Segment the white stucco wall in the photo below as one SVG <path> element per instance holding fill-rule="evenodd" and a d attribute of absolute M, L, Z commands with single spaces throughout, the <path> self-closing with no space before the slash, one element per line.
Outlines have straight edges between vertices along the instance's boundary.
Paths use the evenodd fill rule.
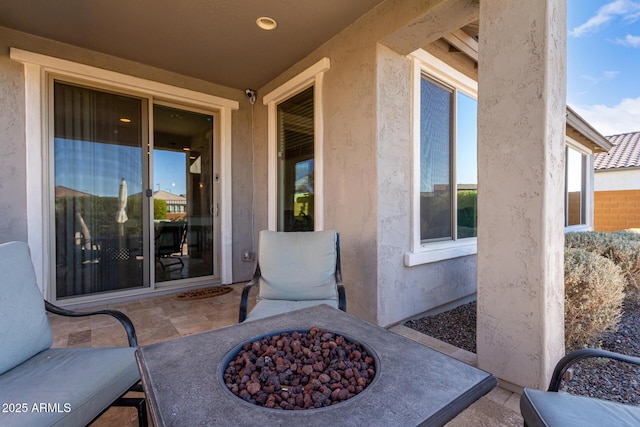
<path fill-rule="evenodd" d="M 595 172 L 594 183 L 594 187 L 595 191 L 608 191 L 631 190 L 640 190 L 640 169 L 634 168 L 626 170 L 604 170 Z"/>

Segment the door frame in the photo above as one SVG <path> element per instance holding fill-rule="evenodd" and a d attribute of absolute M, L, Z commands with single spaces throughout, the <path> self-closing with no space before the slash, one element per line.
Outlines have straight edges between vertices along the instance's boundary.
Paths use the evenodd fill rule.
<path fill-rule="evenodd" d="M 232 111 L 239 108 L 238 101 L 199 92 L 70 61 L 11 47 L 10 58 L 24 64 L 25 88 L 25 105 L 26 175 L 27 217 L 28 241 L 35 270 L 37 282 L 45 298 L 55 302 L 55 260 L 52 255 L 55 249 L 55 241 L 52 237 L 50 203 L 52 195 L 49 145 L 51 132 L 50 117 L 52 113 L 52 100 L 49 93 L 48 75 L 53 74 L 69 79 L 76 79 L 88 84 L 98 84 L 115 90 L 144 96 L 219 113 L 220 170 L 220 275 L 222 284 L 232 283 L 232 232 L 231 175 Z M 146 288 L 120 292 L 116 294 L 96 295 L 60 300 L 59 304 L 67 306 L 151 293 L 153 289 Z"/>

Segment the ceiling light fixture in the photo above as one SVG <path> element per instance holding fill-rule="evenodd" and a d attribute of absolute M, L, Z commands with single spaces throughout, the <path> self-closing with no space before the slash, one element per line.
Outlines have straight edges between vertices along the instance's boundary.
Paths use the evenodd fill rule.
<path fill-rule="evenodd" d="M 277 23 L 274 19 L 269 17 L 263 16 L 264 17 L 259 17 L 256 21 L 256 23 L 261 29 L 269 31 L 274 29 L 277 27 Z"/>
<path fill-rule="evenodd" d="M 119 119 L 120 122 L 125 123 L 131 123 L 131 119 L 126 117 L 123 117 Z"/>

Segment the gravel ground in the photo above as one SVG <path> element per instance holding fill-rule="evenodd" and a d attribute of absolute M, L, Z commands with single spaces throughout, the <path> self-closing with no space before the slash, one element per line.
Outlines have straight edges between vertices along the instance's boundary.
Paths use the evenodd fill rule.
<path fill-rule="evenodd" d="M 613 361 L 604 361 L 597 358 L 573 364 L 574 372 L 573 380 L 563 382 L 562 390 L 575 394 L 596 397 L 619 402 L 640 405 L 640 366 L 631 365 Z M 415 320 L 405 322 L 405 326 L 469 351 L 476 353 L 475 331 L 476 327 L 476 302 L 471 302 L 444 313 Z M 618 331 L 605 333 L 599 342 L 589 343 L 584 347 L 596 347 L 629 355 L 640 357 L 640 302 L 624 301 L 623 312 Z"/>

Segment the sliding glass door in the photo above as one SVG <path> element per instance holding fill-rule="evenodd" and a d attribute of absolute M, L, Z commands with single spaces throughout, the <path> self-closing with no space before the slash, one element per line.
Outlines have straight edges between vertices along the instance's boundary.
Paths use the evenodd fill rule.
<path fill-rule="evenodd" d="M 145 114 L 142 99 L 56 82 L 54 86 L 54 181 L 56 297 L 61 298 L 148 286 L 143 266 L 145 221 L 148 215 L 143 196 L 143 170 L 145 162 L 143 147 L 145 128 L 143 121 Z"/>
<path fill-rule="evenodd" d="M 52 148 L 56 299 L 60 299 L 127 290 L 159 287 L 178 280 L 187 284 L 197 280 L 213 279 L 216 274 L 217 218 L 214 136 L 214 116 L 173 105 L 154 103 L 148 98 L 132 96 L 55 80 L 53 84 L 53 143 Z"/>
<path fill-rule="evenodd" d="M 154 120 L 154 172 L 154 214 L 155 282 L 164 282 L 210 276 L 214 275 L 214 214 L 214 163 L 213 116 L 170 106 L 156 104 L 153 108 Z"/>

